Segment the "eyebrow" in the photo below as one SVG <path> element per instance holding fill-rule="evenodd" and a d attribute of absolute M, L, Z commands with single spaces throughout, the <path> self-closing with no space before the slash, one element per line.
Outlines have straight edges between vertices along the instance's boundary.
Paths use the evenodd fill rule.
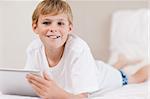
<path fill-rule="evenodd" d="M 45 18 L 47 19 L 42 19 L 45 21 L 53 21 L 53 19 Z M 68 21 L 65 19 L 55 19 L 58 21 Z"/>

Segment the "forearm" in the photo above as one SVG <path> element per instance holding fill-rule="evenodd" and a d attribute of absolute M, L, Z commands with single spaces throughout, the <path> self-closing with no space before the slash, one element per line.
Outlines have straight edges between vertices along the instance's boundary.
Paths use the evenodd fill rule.
<path fill-rule="evenodd" d="M 49 75 L 45 73 L 43 74 L 44 78 L 41 77 L 36 75 L 30 74 L 27 75 L 27 78 L 32 87 L 36 92 L 38 96 L 39 96 L 43 99 L 84 99 L 88 98 L 88 94 L 87 93 L 83 93 L 76 95 L 70 93 L 65 91 L 65 90 L 56 85 L 56 83 L 47 76 Z"/>
<path fill-rule="evenodd" d="M 84 93 L 76 95 L 69 93 L 67 93 L 65 94 L 63 99 L 87 99 L 88 98 L 88 94 Z"/>

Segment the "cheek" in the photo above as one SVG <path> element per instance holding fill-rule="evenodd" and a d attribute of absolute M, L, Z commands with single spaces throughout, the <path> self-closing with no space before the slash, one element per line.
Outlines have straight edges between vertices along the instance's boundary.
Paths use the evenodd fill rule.
<path fill-rule="evenodd" d="M 48 29 L 44 28 L 39 28 L 38 33 L 40 35 L 45 35 L 48 31 Z"/>
<path fill-rule="evenodd" d="M 61 29 L 61 30 L 64 35 L 68 35 L 69 33 L 69 29 L 67 28 L 63 28 L 65 29 Z"/>
<path fill-rule="evenodd" d="M 63 36 L 63 43 L 65 43 L 67 41 L 68 37 L 68 33 L 65 33 Z"/>

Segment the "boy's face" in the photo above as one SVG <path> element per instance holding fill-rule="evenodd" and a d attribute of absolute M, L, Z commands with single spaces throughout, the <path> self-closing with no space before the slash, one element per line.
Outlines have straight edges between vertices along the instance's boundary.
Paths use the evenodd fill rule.
<path fill-rule="evenodd" d="M 40 15 L 38 20 L 37 24 L 35 24 L 33 23 L 32 25 L 34 32 L 38 34 L 41 40 L 46 47 L 51 48 L 55 48 L 62 47 L 65 43 L 67 41 L 68 35 L 71 31 L 72 29 L 72 25 L 70 24 L 69 23 L 67 15 L 63 14 L 61 14 L 53 16 L 49 15 Z"/>

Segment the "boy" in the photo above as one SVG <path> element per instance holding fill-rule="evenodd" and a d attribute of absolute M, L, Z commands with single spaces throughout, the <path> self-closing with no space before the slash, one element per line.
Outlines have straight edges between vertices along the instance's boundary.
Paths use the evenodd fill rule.
<path fill-rule="evenodd" d="M 95 62 L 93 57 L 88 46 L 84 41 L 74 34 L 71 33 L 73 26 L 73 21 L 71 9 L 69 5 L 65 1 L 61 0 L 42 0 L 37 7 L 34 12 L 32 18 L 32 23 L 33 31 L 37 34 L 37 38 L 30 44 L 27 50 L 27 57 L 28 57 L 26 65 L 26 69 L 38 69 L 42 72 L 44 72 L 42 77 L 31 74 L 27 74 L 27 78 L 32 87 L 36 91 L 37 95 L 44 99 L 80 99 L 87 98 L 89 94 L 97 91 L 104 90 L 111 90 L 122 86 L 128 83 L 122 80 L 127 79 L 123 72 L 117 70 L 112 67 L 101 62 Z M 144 78 L 141 82 L 145 80 Z M 130 83 L 130 77 L 129 80 Z"/>

